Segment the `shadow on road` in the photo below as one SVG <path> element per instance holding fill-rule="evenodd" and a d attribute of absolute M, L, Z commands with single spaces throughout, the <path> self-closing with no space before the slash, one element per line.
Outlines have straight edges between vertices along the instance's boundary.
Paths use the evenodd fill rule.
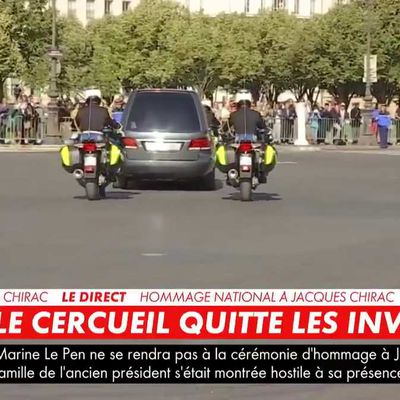
<path fill-rule="evenodd" d="M 129 189 L 139 190 L 144 191 L 181 191 L 199 191 L 197 192 L 205 191 L 196 183 L 177 182 L 161 181 L 142 181 L 140 182 L 134 182 L 129 185 Z M 223 184 L 222 180 L 216 179 L 216 190 L 219 190 L 223 188 Z"/>
<path fill-rule="evenodd" d="M 137 195 L 138 195 L 142 194 L 138 192 L 118 191 L 114 191 L 110 192 L 107 192 L 106 197 L 101 201 L 108 200 L 127 200 L 132 198 Z M 87 197 L 84 195 L 80 196 L 76 196 L 72 197 L 75 199 L 82 200 L 87 200 Z"/>
<path fill-rule="evenodd" d="M 282 200 L 282 199 L 280 195 L 275 193 L 253 192 L 252 197 L 252 201 L 278 201 Z M 222 197 L 223 200 L 227 200 L 240 201 L 240 192 L 236 192 L 232 193 L 228 196 Z"/>

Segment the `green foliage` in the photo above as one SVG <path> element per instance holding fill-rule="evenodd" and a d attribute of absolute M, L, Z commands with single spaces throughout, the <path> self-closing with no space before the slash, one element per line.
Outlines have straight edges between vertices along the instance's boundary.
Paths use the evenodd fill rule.
<path fill-rule="evenodd" d="M 177 36 L 177 32 L 185 24 L 185 20 L 189 17 L 188 13 L 184 8 L 173 2 L 158 0 L 145 0 L 132 12 L 126 13 L 121 19 L 121 29 L 124 42 L 119 57 L 123 57 L 122 78 L 126 85 L 132 88 L 145 87 L 162 87 L 175 86 L 177 82 L 177 70 L 178 64 L 174 57 L 174 40 Z"/>
<path fill-rule="evenodd" d="M 47 8 L 48 0 L 30 0 L 26 2 L 19 0 L 0 0 L 0 9 L 4 10 L 10 14 L 10 34 L 17 44 L 23 63 L 20 75 L 24 82 L 34 88 L 44 86 L 48 78 L 48 61 L 46 54 L 48 47 L 51 43 L 51 12 Z"/>
<path fill-rule="evenodd" d="M 22 58 L 19 50 L 18 43 L 14 39 L 12 35 L 12 23 L 10 12 L 6 9 L 0 9 L 0 99 L 3 99 L 3 86 L 7 77 L 20 71 L 22 66 Z"/>
<path fill-rule="evenodd" d="M 58 78 L 58 85 L 61 92 L 67 94 L 70 92 L 82 89 L 86 85 L 90 71 L 90 63 L 92 55 L 92 46 L 88 32 L 79 21 L 73 18 L 61 18 L 58 22 L 58 44 L 63 54 L 61 65 L 61 72 Z"/>
<path fill-rule="evenodd" d="M 232 90 L 249 89 L 256 98 L 261 92 L 273 103 L 284 90 L 291 90 L 297 98 L 307 97 L 313 101 L 316 88 L 328 89 L 333 96 L 348 103 L 354 94 L 364 94 L 363 73 L 363 58 L 366 51 L 367 27 L 371 28 L 371 51 L 378 56 L 378 81 L 371 89 L 379 101 L 389 101 L 400 93 L 400 3 L 392 0 L 372 0 L 368 9 L 363 0 L 356 0 L 347 5 L 337 6 L 326 14 L 303 20 L 282 11 L 266 12 L 253 17 L 237 14 L 224 14 L 212 17 L 199 13 L 192 14 L 175 1 L 143 0 L 136 8 L 118 17 L 109 16 L 84 27 L 77 20 L 60 18 L 58 22 L 59 45 L 63 53 L 62 70 L 58 80 L 59 88 L 65 93 L 91 86 L 100 88 L 106 96 L 111 96 L 122 87 L 129 88 L 156 87 L 194 87 L 201 95 L 209 93 L 220 85 Z M 31 0 L 26 3 L 20 0 L 0 0 L 0 77 L 0 81 L 11 73 L 16 73 L 33 86 L 43 86 L 47 83 L 49 67 L 46 55 L 51 37 L 51 16 L 46 8 L 47 0 Z"/>
<path fill-rule="evenodd" d="M 254 23 L 254 19 L 242 15 L 230 14 L 225 14 L 218 17 L 216 23 L 218 27 L 221 43 L 220 48 L 219 61 L 221 73 L 220 78 L 224 85 L 236 89 L 249 89 L 259 80 L 262 75 L 262 63 L 263 59 L 262 54 L 259 50 L 260 38 L 259 26 Z"/>
<path fill-rule="evenodd" d="M 92 49 L 92 55 L 88 65 L 88 78 L 87 80 L 88 86 L 99 87 L 105 95 L 111 96 L 119 90 L 123 82 L 123 69 L 125 66 L 125 54 L 127 50 L 127 32 L 124 31 L 120 19 L 115 17 L 110 17 L 97 21 L 88 28 L 88 36 L 90 39 Z"/>
<path fill-rule="evenodd" d="M 181 86 L 191 86 L 197 89 L 197 90 L 202 97 L 206 92 L 212 92 L 218 85 L 221 73 L 220 54 L 222 50 L 221 42 L 218 28 L 212 19 L 202 14 L 195 14 L 191 16 L 187 15 L 178 22 L 176 20 L 171 27 L 169 41 L 169 47 L 175 68 L 176 76 L 175 81 Z"/>

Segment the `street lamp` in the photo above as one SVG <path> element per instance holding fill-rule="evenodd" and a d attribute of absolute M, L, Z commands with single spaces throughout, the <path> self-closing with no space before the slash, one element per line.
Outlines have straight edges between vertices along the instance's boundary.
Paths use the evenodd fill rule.
<path fill-rule="evenodd" d="M 47 123 L 47 134 L 46 141 L 49 143 L 56 143 L 61 141 L 61 138 L 59 130 L 58 109 L 58 97 L 59 95 L 57 87 L 58 66 L 62 57 L 62 54 L 57 47 L 57 21 L 56 0 L 51 0 L 52 18 L 52 43 L 48 55 L 51 61 L 51 69 L 50 74 L 48 96 L 50 100 L 48 104 L 48 108 L 47 112 L 48 116 Z"/>
<path fill-rule="evenodd" d="M 372 21 L 372 4 L 373 0 L 365 0 L 366 14 L 365 22 L 367 30 L 367 41 L 366 45 L 365 66 L 365 83 L 364 108 L 362 112 L 363 120 L 363 125 L 362 134 L 359 139 L 359 145 L 376 145 L 376 138 L 370 131 L 370 127 L 372 119 L 373 103 L 373 97 L 371 92 L 372 82 L 371 69 L 372 71 L 371 60 L 371 51 Z"/>

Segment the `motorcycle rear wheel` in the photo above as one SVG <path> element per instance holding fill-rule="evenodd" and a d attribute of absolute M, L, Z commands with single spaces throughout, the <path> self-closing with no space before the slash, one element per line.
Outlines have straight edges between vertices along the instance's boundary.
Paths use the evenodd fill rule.
<path fill-rule="evenodd" d="M 86 184 L 85 188 L 87 197 L 89 201 L 99 200 L 100 198 L 100 188 L 97 182 L 86 182 Z"/>
<path fill-rule="evenodd" d="M 252 199 L 252 185 L 251 180 L 244 180 L 240 181 L 240 195 L 241 201 L 251 201 Z"/>

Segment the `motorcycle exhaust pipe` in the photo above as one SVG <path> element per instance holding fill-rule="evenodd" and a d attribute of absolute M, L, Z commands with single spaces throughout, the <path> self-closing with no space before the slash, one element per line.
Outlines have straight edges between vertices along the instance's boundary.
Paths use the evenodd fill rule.
<path fill-rule="evenodd" d="M 74 171 L 73 174 L 75 178 L 75 179 L 79 180 L 83 178 L 84 174 L 84 172 L 80 169 L 78 169 Z"/>
<path fill-rule="evenodd" d="M 233 181 L 237 180 L 238 176 L 238 171 L 234 169 L 232 169 L 228 171 L 228 176 L 229 180 Z"/>

